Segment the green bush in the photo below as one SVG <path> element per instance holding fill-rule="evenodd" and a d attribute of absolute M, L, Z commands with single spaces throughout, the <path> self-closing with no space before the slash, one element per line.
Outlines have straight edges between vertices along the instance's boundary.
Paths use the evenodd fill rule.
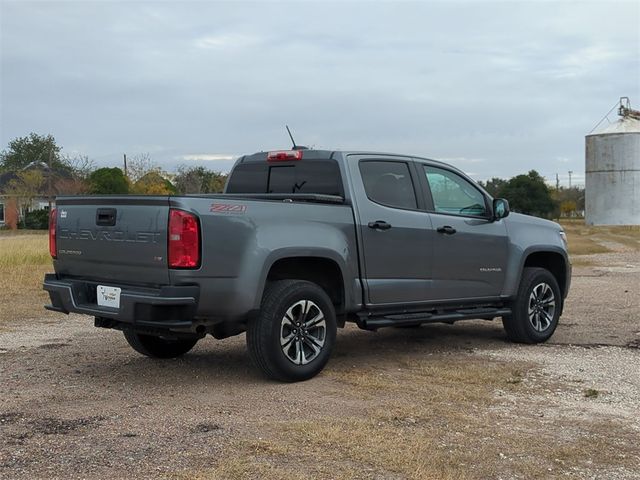
<path fill-rule="evenodd" d="M 118 168 L 114 167 L 115 168 L 101 168 L 96 170 L 89 175 L 90 193 L 93 194 L 125 194 L 129 193 L 129 184 L 122 171 Z"/>
<path fill-rule="evenodd" d="M 47 230 L 49 221 L 49 211 L 46 209 L 36 210 L 27 212 L 25 217 L 24 228 L 32 230 Z M 24 225 L 21 222 L 20 226 Z"/>

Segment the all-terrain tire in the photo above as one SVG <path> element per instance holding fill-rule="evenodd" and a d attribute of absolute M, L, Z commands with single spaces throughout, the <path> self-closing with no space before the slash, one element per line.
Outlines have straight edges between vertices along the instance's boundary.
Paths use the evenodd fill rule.
<path fill-rule="evenodd" d="M 502 317 L 503 325 L 509 339 L 514 342 L 531 344 L 543 342 L 552 336 L 557 326 L 562 306 L 563 299 L 556 278 L 546 269 L 534 267 L 526 267 L 523 272 L 516 298 L 511 306 L 512 314 Z"/>
<path fill-rule="evenodd" d="M 254 363 L 269 378 L 286 382 L 304 381 L 320 373 L 328 361 L 335 343 L 337 326 L 334 307 L 326 292 L 319 286 L 311 282 L 300 280 L 278 280 L 270 283 L 266 286 L 259 313 L 248 322 L 246 340 L 249 353 Z"/>
<path fill-rule="evenodd" d="M 196 344 L 199 338 L 177 339 L 172 339 L 149 335 L 140 334 L 132 330 L 124 330 L 123 332 L 126 340 L 133 349 L 139 353 L 148 357 L 165 359 L 178 357 L 190 351 Z"/>

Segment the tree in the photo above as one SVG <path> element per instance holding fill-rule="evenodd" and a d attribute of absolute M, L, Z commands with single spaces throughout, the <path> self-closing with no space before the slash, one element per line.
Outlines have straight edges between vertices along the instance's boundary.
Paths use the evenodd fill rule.
<path fill-rule="evenodd" d="M 560 202 L 560 210 L 561 216 L 566 217 L 571 217 L 576 215 L 577 205 L 575 201 L 567 200 Z"/>
<path fill-rule="evenodd" d="M 213 171 L 210 176 L 209 180 L 206 184 L 207 189 L 207 193 L 223 193 L 224 189 L 228 176 L 228 175 L 221 172 Z"/>
<path fill-rule="evenodd" d="M 177 189 L 180 194 L 196 194 L 203 193 L 205 180 L 206 170 L 204 167 L 188 167 L 184 165 L 178 166 L 178 173 L 174 179 L 174 183 Z"/>
<path fill-rule="evenodd" d="M 54 181 L 54 189 L 57 195 L 80 195 L 89 193 L 91 189 L 88 180 L 84 180 L 75 178 L 61 178 Z"/>
<path fill-rule="evenodd" d="M 505 187 L 507 180 L 496 177 L 494 177 L 489 180 L 485 182 L 479 182 L 482 187 L 492 196 L 495 198 L 497 198 L 501 188 Z"/>
<path fill-rule="evenodd" d="M 116 167 L 112 168 L 100 168 L 91 173 L 88 179 L 89 185 L 89 192 L 92 194 L 125 194 L 129 193 L 129 183 L 123 173 L 119 168 Z"/>
<path fill-rule="evenodd" d="M 44 183 L 44 177 L 41 171 L 33 169 L 22 171 L 16 174 L 16 178 L 10 180 L 8 186 L 5 190 L 5 193 L 16 198 L 18 206 L 18 211 L 26 223 L 26 211 L 30 208 L 34 198 L 41 194 Z"/>
<path fill-rule="evenodd" d="M 77 155 L 72 157 L 64 155 L 60 161 L 67 167 L 63 170 L 54 169 L 51 173 L 52 194 L 63 195 L 79 195 L 89 193 L 89 177 L 95 169 L 95 163 L 85 155 Z M 45 171 L 45 180 L 48 180 L 49 171 Z"/>
<path fill-rule="evenodd" d="M 131 186 L 131 193 L 147 195 L 170 195 L 176 193 L 176 189 L 170 181 L 166 179 L 159 173 L 153 170 L 142 177 Z"/>
<path fill-rule="evenodd" d="M 168 195 L 176 193 L 176 189 L 172 183 L 167 178 L 169 175 L 159 166 L 153 161 L 148 153 L 143 153 L 134 156 L 128 163 L 127 170 L 127 176 L 131 185 L 130 189 L 131 193 L 146 195 Z"/>
<path fill-rule="evenodd" d="M 204 167 L 200 166 L 195 167 L 191 166 L 181 165 L 178 169 L 178 173 L 174 179 L 174 183 L 179 194 L 221 193 L 224 189 L 227 178 L 227 174 L 210 170 Z"/>
<path fill-rule="evenodd" d="M 542 217 L 547 217 L 551 216 L 556 208 L 556 205 L 546 184 L 543 177 L 538 174 L 535 170 L 531 170 L 528 174 L 519 175 L 508 180 L 499 190 L 497 196 L 505 198 L 509 201 L 510 208 L 521 213 Z"/>
<path fill-rule="evenodd" d="M 127 164 L 127 178 L 133 183 L 135 183 L 150 172 L 162 173 L 162 169 L 153 161 L 148 153 L 141 153 L 143 154 L 138 154 L 130 158 Z"/>
<path fill-rule="evenodd" d="M 28 136 L 15 138 L 9 142 L 7 150 L 3 151 L 0 155 L 0 170 L 22 170 L 31 163 L 35 161 L 48 164 L 50 154 L 52 158 L 51 166 L 55 169 L 63 169 L 65 170 L 69 168 L 62 159 L 60 154 L 61 148 L 56 143 L 55 138 L 51 135 L 41 135 L 32 132 Z"/>
<path fill-rule="evenodd" d="M 95 162 L 85 155 L 77 155 L 73 157 L 67 156 L 63 156 L 62 162 L 70 169 L 70 173 L 73 179 L 79 181 L 87 181 L 92 172 L 95 171 L 96 167 Z"/>
<path fill-rule="evenodd" d="M 561 187 L 553 191 L 553 198 L 560 207 L 559 212 L 560 216 L 573 217 L 577 216 L 583 213 L 585 208 L 585 201 L 584 188 L 574 186 L 569 188 Z"/>

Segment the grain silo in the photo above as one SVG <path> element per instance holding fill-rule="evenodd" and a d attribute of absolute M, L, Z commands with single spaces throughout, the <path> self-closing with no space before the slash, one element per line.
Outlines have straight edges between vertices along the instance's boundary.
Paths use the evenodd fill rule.
<path fill-rule="evenodd" d="M 640 225 L 640 111 L 630 109 L 628 98 L 624 97 L 621 101 L 618 112 L 621 119 L 586 136 L 586 161 L 585 206 L 586 224 L 591 225 Z"/>

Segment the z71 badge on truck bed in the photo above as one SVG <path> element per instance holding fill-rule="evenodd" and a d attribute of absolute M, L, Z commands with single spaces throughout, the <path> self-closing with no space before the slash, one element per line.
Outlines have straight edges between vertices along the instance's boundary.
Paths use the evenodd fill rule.
<path fill-rule="evenodd" d="M 149 357 L 168 358 L 185 354 L 208 333 L 219 339 L 246 332 L 248 350 L 256 365 L 269 377 L 285 381 L 305 380 L 319 373 L 327 363 L 336 340 L 336 329 L 354 321 L 362 329 L 501 317 L 508 337 L 515 342 L 545 342 L 556 329 L 570 285 L 571 271 L 564 232 L 557 223 L 510 212 L 506 199 L 494 199 L 461 171 L 438 161 L 394 154 L 296 149 L 289 151 L 263 152 L 239 158 L 230 174 L 224 194 L 183 196 L 105 196 L 59 197 L 51 214 L 49 236 L 55 272 L 45 276 L 44 285 L 51 298 L 50 310 L 93 315 L 96 326 L 121 330 L 133 349 Z"/>

